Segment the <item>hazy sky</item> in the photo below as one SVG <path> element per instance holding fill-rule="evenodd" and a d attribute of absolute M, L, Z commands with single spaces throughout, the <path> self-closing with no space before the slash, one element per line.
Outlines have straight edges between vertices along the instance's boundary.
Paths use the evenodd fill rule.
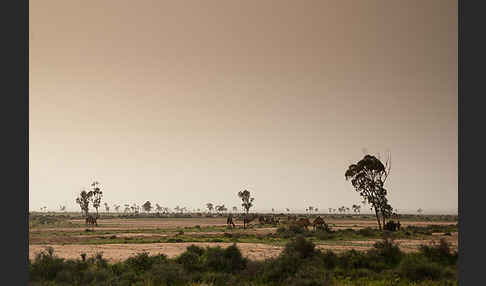
<path fill-rule="evenodd" d="M 74 202 L 76 193 L 96 179 L 102 183 L 106 202 L 113 204 L 153 202 L 172 208 L 178 205 L 201 209 L 206 202 L 240 207 L 236 192 L 246 188 L 254 194 L 256 210 L 290 208 L 295 211 L 311 205 L 327 211 L 328 207 L 350 206 L 362 200 L 343 176 L 347 167 L 362 158 L 365 150 L 373 154 L 391 152 L 393 164 L 388 184 L 390 202 L 398 209 L 457 210 L 458 133 L 457 112 L 457 1 L 447 0 L 259 1 L 137 1 L 127 0 L 97 1 L 31 0 L 30 8 L 30 210 L 45 206 L 54 211 L 63 203 L 70 209 L 79 209 Z"/>

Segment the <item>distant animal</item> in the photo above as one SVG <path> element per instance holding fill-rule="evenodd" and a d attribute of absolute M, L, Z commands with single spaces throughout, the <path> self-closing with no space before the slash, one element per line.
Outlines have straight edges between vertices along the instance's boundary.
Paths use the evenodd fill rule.
<path fill-rule="evenodd" d="M 399 221 L 398 223 L 392 220 L 391 220 L 387 222 L 383 228 L 386 230 L 391 231 L 395 231 L 399 230 L 400 226 L 400 225 Z"/>
<path fill-rule="evenodd" d="M 266 219 L 265 216 L 261 215 L 263 216 L 259 216 L 258 219 L 259 223 L 262 225 L 264 225 L 266 223 Z"/>
<path fill-rule="evenodd" d="M 97 222 L 97 218 L 96 216 L 88 215 L 85 220 L 85 224 L 88 225 L 93 225 L 98 226 Z"/>
<path fill-rule="evenodd" d="M 227 224 L 228 226 L 232 226 L 234 229 L 235 225 L 233 221 L 233 215 L 230 213 L 228 216 L 227 220 Z"/>
<path fill-rule="evenodd" d="M 246 228 L 246 226 L 248 226 L 250 222 L 251 222 L 258 218 L 258 216 L 257 215 L 253 215 L 251 216 L 245 216 L 243 220 L 244 224 L 244 228 Z"/>
<path fill-rule="evenodd" d="M 287 223 L 294 222 L 297 220 L 297 216 L 295 215 L 288 215 L 287 218 Z"/>
<path fill-rule="evenodd" d="M 389 221 L 382 227 L 386 230 L 391 231 L 395 231 L 400 230 L 400 225 L 401 227 L 400 220 L 398 213 L 393 212 L 392 217 L 395 217 L 397 220 L 397 222 L 396 222 L 392 220 Z"/>
<path fill-rule="evenodd" d="M 308 226 L 312 224 L 311 223 L 308 218 L 301 218 L 299 219 L 295 222 L 298 226 L 303 227 L 307 230 L 308 230 Z"/>
<path fill-rule="evenodd" d="M 327 231 L 329 229 L 327 224 L 319 215 L 312 223 L 314 231 L 318 228 L 323 228 Z"/>

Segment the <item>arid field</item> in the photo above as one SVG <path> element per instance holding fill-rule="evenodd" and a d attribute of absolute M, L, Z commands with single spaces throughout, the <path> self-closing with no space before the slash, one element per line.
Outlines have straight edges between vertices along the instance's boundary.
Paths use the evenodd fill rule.
<path fill-rule="evenodd" d="M 226 217 L 122 217 L 115 215 L 101 215 L 97 226 L 86 226 L 80 215 L 57 214 L 31 214 L 30 220 L 29 253 L 30 259 L 34 259 L 36 254 L 52 246 L 57 257 L 78 259 L 83 252 L 89 257 L 101 252 L 104 258 L 112 262 L 121 261 L 144 251 L 150 254 L 164 254 L 170 257 L 176 257 L 185 251 L 192 244 L 204 247 L 209 246 L 217 246 L 226 247 L 234 243 L 240 248 L 244 256 L 257 261 L 278 256 L 286 243 L 296 235 L 288 230 L 286 216 L 282 216 L 279 225 L 261 224 L 254 221 L 249 228 L 243 229 L 243 222 L 235 219 L 236 227 L 231 229 L 226 226 Z M 374 243 L 382 238 L 377 229 L 377 224 L 372 215 L 321 215 L 331 229 L 331 233 L 315 232 L 310 226 L 308 231 L 303 230 L 304 234 L 320 249 L 328 249 L 337 252 L 353 249 L 360 251 L 372 248 Z M 433 244 L 443 238 L 449 242 L 453 248 L 457 249 L 458 241 L 456 216 L 419 216 L 409 215 L 401 219 L 401 230 L 391 234 L 404 252 L 417 252 L 420 246 Z"/>

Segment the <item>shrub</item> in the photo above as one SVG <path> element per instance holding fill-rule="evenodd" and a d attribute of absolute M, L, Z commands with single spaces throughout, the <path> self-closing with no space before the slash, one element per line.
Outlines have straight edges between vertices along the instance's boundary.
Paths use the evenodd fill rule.
<path fill-rule="evenodd" d="M 147 252 L 143 252 L 133 257 L 128 258 L 125 263 L 130 268 L 134 270 L 138 273 L 140 273 L 149 270 L 153 265 L 157 263 L 159 264 L 168 263 L 167 258 L 166 256 L 162 254 L 154 256 L 149 256 Z"/>
<path fill-rule="evenodd" d="M 418 255 L 407 255 L 402 261 L 399 268 L 399 272 L 402 277 L 415 281 L 425 280 L 429 279 L 434 280 L 440 278 L 442 274 L 442 270 L 441 266 L 434 262 L 429 261 L 423 257 Z"/>
<path fill-rule="evenodd" d="M 181 264 L 182 264 L 185 270 L 190 272 L 193 271 L 198 271 L 202 269 L 202 264 L 201 257 L 197 254 L 193 252 L 187 251 L 186 251 L 179 256 L 176 261 Z"/>
<path fill-rule="evenodd" d="M 189 245 L 191 246 L 187 247 L 186 251 L 189 252 L 197 254 L 198 256 L 202 256 L 204 253 L 204 249 L 198 246 L 194 245 Z"/>
<path fill-rule="evenodd" d="M 219 247 L 207 248 L 205 252 L 205 266 L 214 271 L 221 272 L 234 273 L 240 271 L 244 269 L 246 265 L 246 259 L 242 255 L 240 251 L 235 244 L 234 244 L 223 250 L 221 247 Z"/>
<path fill-rule="evenodd" d="M 450 244 L 442 237 L 438 243 L 431 246 L 424 245 L 420 246 L 420 252 L 426 257 L 430 260 L 438 263 L 445 264 L 453 264 L 457 262 L 458 257 L 458 253 L 452 253 L 450 249 Z"/>
<path fill-rule="evenodd" d="M 315 244 L 310 241 L 306 240 L 303 236 L 298 236 L 293 240 L 286 245 L 284 251 L 283 250 L 283 255 L 292 256 L 297 255 L 299 259 L 300 258 L 308 258 L 312 256 L 316 253 L 315 248 Z"/>
<path fill-rule="evenodd" d="M 339 257 L 333 252 L 329 250 L 325 251 L 327 252 L 321 253 L 319 254 L 321 260 L 323 264 L 327 269 L 331 269 L 335 268 L 338 264 Z"/>
<path fill-rule="evenodd" d="M 147 282 L 149 282 L 153 285 L 185 285 L 189 282 L 187 276 L 185 274 L 182 266 L 178 264 L 170 263 L 165 263 L 163 264 L 155 264 L 149 272 L 145 273 L 143 279 L 147 283 L 143 285 L 151 285 Z"/>
<path fill-rule="evenodd" d="M 53 249 L 48 247 L 47 251 L 43 251 L 37 254 L 33 264 L 31 266 L 31 279 L 34 281 L 39 280 L 37 281 L 48 280 L 54 280 L 59 272 L 64 269 L 64 259 L 57 257 L 53 255 Z"/>
<path fill-rule="evenodd" d="M 375 236 L 376 231 L 373 229 L 369 227 L 365 227 L 367 228 L 359 229 L 357 232 L 358 234 L 363 236 L 366 237 L 371 237 Z"/>
<path fill-rule="evenodd" d="M 370 251 L 370 254 L 375 254 L 379 256 L 386 264 L 394 266 L 398 264 L 400 261 L 402 257 L 402 253 L 400 249 L 396 243 L 390 238 L 386 238 L 381 241 L 377 241 L 374 245 L 374 249 Z"/>

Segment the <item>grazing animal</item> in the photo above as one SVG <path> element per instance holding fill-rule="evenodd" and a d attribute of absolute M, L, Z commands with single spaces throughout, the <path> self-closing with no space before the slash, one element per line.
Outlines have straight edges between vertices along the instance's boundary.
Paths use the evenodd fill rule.
<path fill-rule="evenodd" d="M 228 226 L 232 226 L 234 229 L 235 225 L 233 221 L 233 215 L 230 213 L 227 219 L 227 224 Z"/>
<path fill-rule="evenodd" d="M 287 218 L 287 223 L 294 222 L 297 220 L 297 216 L 295 215 L 288 215 Z"/>
<path fill-rule="evenodd" d="M 254 220 L 259 217 L 257 215 L 253 215 L 249 217 L 247 216 L 245 216 L 243 220 L 244 224 L 244 228 L 246 228 L 246 226 L 248 226 L 250 222 L 254 221 Z"/>
<path fill-rule="evenodd" d="M 267 222 L 266 218 L 262 215 L 263 216 L 259 216 L 258 219 L 259 223 L 262 225 L 263 225 Z"/>
<path fill-rule="evenodd" d="M 296 223 L 299 227 L 303 227 L 307 230 L 308 230 L 308 226 L 311 225 L 311 224 L 308 218 L 301 218 L 297 220 Z"/>
<path fill-rule="evenodd" d="M 93 225 L 98 226 L 97 221 L 97 217 L 90 215 L 88 215 L 85 220 L 85 223 L 88 225 Z"/>
<path fill-rule="evenodd" d="M 326 222 L 319 216 L 313 221 L 312 225 L 313 225 L 314 232 L 318 227 L 323 227 L 326 231 L 328 230 L 328 226 Z"/>

